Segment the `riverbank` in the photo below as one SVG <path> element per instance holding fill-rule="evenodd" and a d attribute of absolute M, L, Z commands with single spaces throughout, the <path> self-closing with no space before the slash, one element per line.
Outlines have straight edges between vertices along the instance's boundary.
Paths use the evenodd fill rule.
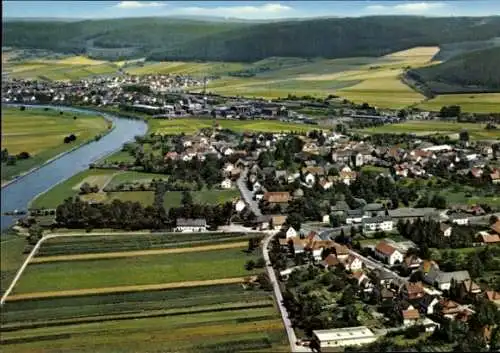
<path fill-rule="evenodd" d="M 97 141 L 91 141 L 67 152 L 29 172 L 2 187 L 2 204 L 5 211 L 18 210 L 26 210 L 29 202 L 37 195 L 50 189 L 55 185 L 88 168 L 90 164 L 120 149 L 126 143 L 134 140 L 135 136 L 143 136 L 147 131 L 147 125 L 144 121 L 136 119 L 128 119 L 115 114 L 99 112 L 78 107 L 50 106 L 64 111 L 88 114 L 98 113 L 113 123 L 113 128 L 108 130 L 107 134 L 102 137 Z M 2 230 L 6 229 L 16 222 L 16 218 L 11 216 L 2 216 Z M 47 106 L 37 105 L 42 108 Z"/>
<path fill-rule="evenodd" d="M 76 145 L 69 149 L 59 153 L 53 156 L 39 164 L 27 170 L 13 176 L 9 179 L 2 179 L 1 186 L 2 189 L 7 186 L 20 180 L 24 177 L 53 162 L 61 157 L 102 138 L 114 130 L 115 126 L 112 119 L 111 119 L 101 112 L 95 112 L 95 114 L 103 118 L 107 124 L 107 128 L 92 135 L 77 145 Z M 29 105 L 30 109 L 41 109 L 48 108 L 49 106 Z M 57 106 L 50 106 L 51 110 L 59 111 L 63 111 Z M 1 107 L 19 107 L 22 105 L 13 105 L 5 104 Z M 42 154 L 50 154 L 52 150 L 42 151 Z M 66 146 L 59 146 L 53 149 L 59 149 Z M 41 157 L 36 155 L 30 158 L 38 158 Z"/>

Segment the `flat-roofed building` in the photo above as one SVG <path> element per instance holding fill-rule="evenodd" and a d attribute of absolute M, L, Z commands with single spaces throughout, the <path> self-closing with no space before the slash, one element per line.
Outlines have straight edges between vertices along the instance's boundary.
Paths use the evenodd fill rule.
<path fill-rule="evenodd" d="M 317 342 L 320 349 L 336 347 L 342 347 L 356 345 L 362 345 L 372 343 L 378 338 L 370 329 L 365 326 L 359 326 L 355 327 L 351 327 L 327 330 L 313 330 L 313 339 Z"/>

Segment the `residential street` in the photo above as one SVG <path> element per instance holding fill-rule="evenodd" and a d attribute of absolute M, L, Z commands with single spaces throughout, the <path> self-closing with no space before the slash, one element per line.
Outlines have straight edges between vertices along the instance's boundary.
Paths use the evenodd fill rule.
<path fill-rule="evenodd" d="M 243 198 L 246 203 L 257 217 L 262 216 L 262 214 L 259 208 L 258 203 L 254 200 L 253 199 L 253 195 L 251 191 L 247 189 L 246 182 L 246 178 L 248 170 L 246 169 L 245 169 L 237 180 L 237 185 Z"/>

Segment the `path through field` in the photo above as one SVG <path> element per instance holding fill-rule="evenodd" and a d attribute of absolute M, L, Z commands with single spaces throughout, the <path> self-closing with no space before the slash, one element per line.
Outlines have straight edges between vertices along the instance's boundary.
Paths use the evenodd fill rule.
<path fill-rule="evenodd" d="M 10 295 L 6 298 L 6 301 L 13 301 L 28 300 L 48 298 L 80 296 L 119 293 L 164 290 L 170 289 L 191 287 L 206 286 L 224 284 L 233 284 L 242 283 L 251 280 L 255 280 L 256 276 L 249 276 L 247 277 L 240 277 L 217 279 L 209 280 L 176 282 L 157 284 L 122 286 L 98 288 L 92 288 L 75 290 L 53 291 L 47 292 L 29 293 Z"/>
<path fill-rule="evenodd" d="M 88 260 L 119 258 L 153 255 L 173 254 L 217 250 L 246 247 L 249 243 L 245 241 L 237 242 L 221 244 L 202 246 L 187 248 L 158 249 L 152 250 L 127 251 L 119 252 L 83 254 L 49 256 L 36 257 L 31 260 L 31 263 L 41 263 L 63 261 Z"/>

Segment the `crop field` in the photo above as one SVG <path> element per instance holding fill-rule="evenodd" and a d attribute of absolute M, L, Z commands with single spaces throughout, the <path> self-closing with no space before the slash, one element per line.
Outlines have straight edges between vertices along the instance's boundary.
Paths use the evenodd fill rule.
<path fill-rule="evenodd" d="M 115 74 L 117 71 L 117 67 L 114 63 L 110 62 L 90 59 L 82 56 L 75 56 L 57 60 L 42 60 L 44 59 L 17 62 L 13 61 L 7 62 L 4 66 L 4 70 L 9 73 L 10 77 L 26 79 L 64 80 L 77 80 L 98 75 Z"/>
<path fill-rule="evenodd" d="M 103 236 L 91 235 L 50 239 L 42 245 L 38 259 L 51 256 L 126 250 L 142 250 L 171 247 L 175 250 L 190 251 L 184 254 L 144 255 L 130 258 L 127 264 L 114 262 L 121 259 L 99 260 L 74 260 L 29 265 L 10 300 L 6 302 L 1 314 L 2 351 L 12 352 L 52 351 L 93 352 L 179 351 L 184 352 L 232 352 L 236 350 L 261 350 L 286 351 L 286 338 L 279 315 L 274 305 L 272 293 L 257 288 L 249 290 L 242 285 L 243 279 L 257 272 L 244 270 L 244 263 L 257 255 L 244 253 L 249 235 L 241 233 L 207 233 L 127 234 L 123 233 Z M 244 247 L 193 252 L 193 245 L 210 241 L 222 246 L 236 244 L 238 240 Z M 119 292 L 109 292 L 110 285 L 129 285 L 131 288 L 118 287 Z M 45 283 L 44 288 L 38 288 L 41 282 Z M 52 268 L 46 265 L 59 265 Z M 181 249 L 189 243 L 190 247 Z"/>
<path fill-rule="evenodd" d="M 56 256 L 61 255 L 101 253 L 127 251 L 135 251 L 176 248 L 201 246 L 215 244 L 221 244 L 225 242 L 240 242 L 256 236 L 255 234 L 235 233 L 220 233 L 166 233 L 138 234 L 121 233 L 103 236 L 93 235 L 55 238 L 45 241 L 39 250 L 36 256 Z"/>
<path fill-rule="evenodd" d="M 364 129 L 360 131 L 363 133 L 393 133 L 397 134 L 408 133 L 413 133 L 419 135 L 429 135 L 438 133 L 446 135 L 457 134 L 463 129 L 466 129 L 469 133 L 471 139 L 479 140 L 483 139 L 496 139 L 500 138 L 500 131 L 496 130 L 485 130 L 486 124 L 463 123 L 457 122 L 431 121 L 410 121 L 405 123 L 395 124 L 390 124 L 378 127 Z"/>
<path fill-rule="evenodd" d="M 229 72 L 239 70 L 246 66 L 245 64 L 235 63 L 213 62 L 206 63 L 184 62 L 147 62 L 142 66 L 130 67 L 125 69 L 126 72 L 133 75 L 164 74 L 183 74 L 196 76 L 217 75 L 225 74 Z"/>
<path fill-rule="evenodd" d="M 108 123 L 103 117 L 65 112 L 62 116 L 57 110 L 28 109 L 21 111 L 17 108 L 2 108 L 2 148 L 6 148 L 10 154 L 14 155 L 24 151 L 30 153 L 31 159 L 19 160 L 12 166 L 2 165 L 2 180 L 7 180 L 18 174 L 28 170 L 82 143 L 87 142 L 108 129 Z M 73 133 L 77 138 L 76 142 L 68 144 L 63 142 L 65 136 Z"/>
<path fill-rule="evenodd" d="M 103 287 L 112 287 L 171 283 L 169 282 L 197 281 L 246 276 L 255 273 L 244 268 L 245 261 L 255 258 L 242 252 L 246 247 L 221 250 L 205 251 L 194 255 L 190 253 L 180 254 L 142 256 L 133 258 L 107 259 L 82 261 L 71 261 L 35 264 L 30 264 L 14 289 L 14 294 L 86 289 L 97 289 Z"/>
<path fill-rule="evenodd" d="M 221 127 L 233 130 L 237 132 L 254 131 L 268 132 L 305 131 L 313 130 L 315 128 L 310 125 L 289 123 L 278 121 L 269 121 L 261 120 L 255 121 L 225 120 L 217 120 L 217 122 Z M 162 134 L 178 134 L 183 132 L 187 134 L 191 134 L 197 132 L 199 129 L 213 126 L 213 120 L 207 119 L 186 119 L 165 120 L 153 119 L 148 121 L 150 130 L 152 132 Z"/>
<path fill-rule="evenodd" d="M 439 111 L 442 106 L 453 105 L 460 105 L 462 111 L 467 112 L 481 113 L 500 112 L 500 93 L 492 93 L 472 94 L 454 94 L 440 95 L 435 98 L 421 103 L 416 107 L 433 111 Z"/>
<path fill-rule="evenodd" d="M 240 196 L 239 190 L 213 190 L 194 191 L 190 193 L 193 199 L 193 203 L 204 204 L 218 204 L 228 202 Z M 179 191 L 169 191 L 165 193 L 164 200 L 164 207 L 167 209 L 173 207 L 178 207 L 181 203 L 183 193 Z"/>

